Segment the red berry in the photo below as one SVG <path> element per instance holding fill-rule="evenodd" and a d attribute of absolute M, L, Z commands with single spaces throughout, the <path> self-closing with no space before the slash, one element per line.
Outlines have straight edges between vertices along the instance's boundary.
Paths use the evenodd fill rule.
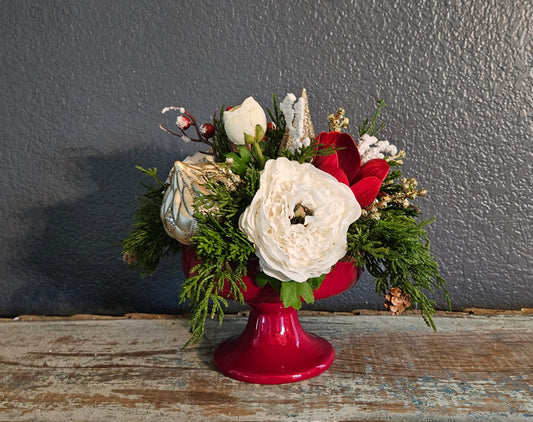
<path fill-rule="evenodd" d="M 181 115 L 177 117 L 176 124 L 180 129 L 185 130 L 189 128 L 191 124 L 191 120 L 189 117 Z"/>
<path fill-rule="evenodd" d="M 269 132 L 275 130 L 276 130 L 276 126 L 274 122 L 269 122 L 267 125 L 267 132 Z"/>
<path fill-rule="evenodd" d="M 200 127 L 200 131 L 201 135 L 207 139 L 212 138 L 215 133 L 215 128 L 212 124 L 206 123 L 207 124 L 202 124 Z"/>
<path fill-rule="evenodd" d="M 228 106 L 227 108 L 226 106 L 226 111 L 228 111 L 232 109 L 233 107 Z"/>

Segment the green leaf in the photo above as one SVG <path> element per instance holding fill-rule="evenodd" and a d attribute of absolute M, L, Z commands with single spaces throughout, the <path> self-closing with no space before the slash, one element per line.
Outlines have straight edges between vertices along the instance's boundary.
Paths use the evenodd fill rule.
<path fill-rule="evenodd" d="M 262 271 L 256 275 L 255 280 L 256 284 L 260 287 L 263 287 L 268 284 L 272 285 L 273 284 L 279 283 L 279 280 L 266 274 Z"/>
<path fill-rule="evenodd" d="M 239 145 L 238 148 L 239 154 L 243 162 L 247 163 L 248 164 L 251 160 L 251 156 L 250 152 L 247 147 L 243 145 Z"/>
<path fill-rule="evenodd" d="M 260 169 L 264 169 L 265 159 L 262 150 L 263 142 L 255 142 L 257 143 L 253 144 L 252 150 L 252 154 L 256 163 L 256 167 Z"/>
<path fill-rule="evenodd" d="M 226 158 L 229 158 L 233 160 L 233 161 L 230 168 L 232 172 L 240 176 L 241 176 L 246 172 L 247 164 L 236 154 L 232 152 L 233 153 L 230 153 L 226 154 Z"/>
<path fill-rule="evenodd" d="M 378 105 L 374 117 L 370 123 L 368 119 L 364 119 L 361 125 L 358 126 L 359 135 L 362 136 L 366 133 L 371 136 L 376 136 L 379 131 L 385 126 L 385 122 L 376 127 L 378 119 L 381 113 L 381 109 L 386 105 L 383 98 L 377 101 Z"/>
<path fill-rule="evenodd" d="M 244 137 L 246 145 L 247 144 L 254 144 L 256 142 L 255 137 L 246 133 L 244 133 Z"/>
<path fill-rule="evenodd" d="M 226 159 L 229 158 L 233 160 L 233 162 L 230 168 L 232 172 L 242 177 L 245 174 L 252 157 L 249 151 L 246 147 L 241 145 L 238 148 L 239 155 L 233 152 L 228 153 L 225 155 Z"/>
<path fill-rule="evenodd" d="M 257 124 L 255 128 L 255 138 L 256 142 L 257 142 L 261 141 L 264 137 L 265 135 L 265 131 L 261 125 Z"/>
<path fill-rule="evenodd" d="M 314 303 L 314 297 L 313 290 L 308 281 L 303 283 L 298 283 L 298 292 L 302 299 L 307 303 Z"/>
<path fill-rule="evenodd" d="M 273 93 L 273 110 L 267 109 L 269 116 L 276 127 L 266 132 L 264 144 L 265 144 L 264 153 L 265 157 L 276 158 L 279 156 L 279 151 L 281 147 L 281 143 L 285 133 L 286 127 L 285 118 L 279 107 L 277 95 Z"/>
<path fill-rule="evenodd" d="M 279 293 L 280 291 L 282 282 L 280 280 L 273 278 L 272 279 L 270 282 L 270 285 L 275 291 Z"/>
<path fill-rule="evenodd" d="M 292 281 L 291 281 L 281 283 L 280 296 L 285 308 L 292 307 L 297 310 L 301 309 L 302 303 L 300 297 L 298 285 L 299 283 Z"/>
<path fill-rule="evenodd" d="M 323 275 L 322 275 L 318 277 L 308 279 L 308 282 L 312 290 L 319 288 L 326 276 L 324 273 Z"/>

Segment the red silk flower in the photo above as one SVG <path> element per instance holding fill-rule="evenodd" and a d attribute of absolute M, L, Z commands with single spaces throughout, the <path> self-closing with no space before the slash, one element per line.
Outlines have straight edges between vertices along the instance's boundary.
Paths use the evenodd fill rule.
<path fill-rule="evenodd" d="M 381 186 L 389 171 L 389 166 L 386 160 L 382 159 L 373 159 L 361 166 L 361 158 L 356 144 L 352 137 L 347 133 L 335 132 L 321 132 L 318 137 L 318 142 L 325 147 L 331 146 L 338 148 L 343 148 L 330 155 L 320 156 L 315 157 L 313 161 L 314 165 L 320 169 L 332 175 L 340 182 L 349 186 L 354 194 L 361 207 L 365 207 L 371 204 L 379 193 Z"/>

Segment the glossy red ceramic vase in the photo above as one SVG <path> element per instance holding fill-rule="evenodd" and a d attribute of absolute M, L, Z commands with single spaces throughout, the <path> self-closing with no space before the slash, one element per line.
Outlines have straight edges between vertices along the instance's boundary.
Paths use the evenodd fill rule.
<path fill-rule="evenodd" d="M 269 286 L 260 287 L 255 284 L 255 277 L 259 270 L 257 258 L 249 261 L 247 276 L 242 279 L 247 288 L 243 291 L 244 299 L 250 308 L 249 318 L 244 332 L 221 343 L 214 352 L 214 363 L 218 370 L 229 377 L 246 382 L 264 384 L 277 384 L 295 382 L 316 376 L 327 370 L 334 360 L 335 354 L 334 348 L 327 340 L 304 331 L 299 322 L 297 312 L 294 308 L 285 308 L 277 292 Z M 361 269 L 348 262 L 338 262 L 326 276 L 320 287 L 314 291 L 315 299 L 321 299 L 338 294 L 353 286 L 360 276 Z M 183 273 L 188 277 L 198 261 L 193 248 L 183 247 L 182 252 Z M 228 299 L 232 299 L 229 290 L 222 292 Z"/>

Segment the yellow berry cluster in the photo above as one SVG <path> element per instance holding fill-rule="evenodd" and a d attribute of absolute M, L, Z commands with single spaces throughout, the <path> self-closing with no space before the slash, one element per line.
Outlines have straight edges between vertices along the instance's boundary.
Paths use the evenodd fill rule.
<path fill-rule="evenodd" d="M 413 177 L 408 178 L 400 178 L 401 190 L 391 195 L 388 194 L 380 196 L 374 200 L 374 202 L 362 210 L 362 216 L 372 218 L 376 220 L 379 220 L 381 216 L 381 211 L 391 205 L 395 205 L 404 208 L 408 208 L 410 205 L 410 200 L 424 196 L 428 193 L 425 189 L 417 189 L 417 181 Z"/>
<path fill-rule="evenodd" d="M 349 124 L 349 120 L 345 115 L 345 108 L 338 108 L 335 114 L 331 114 L 328 116 L 329 128 L 330 132 L 336 131 L 337 132 L 341 132 L 341 128 L 347 129 Z"/>

